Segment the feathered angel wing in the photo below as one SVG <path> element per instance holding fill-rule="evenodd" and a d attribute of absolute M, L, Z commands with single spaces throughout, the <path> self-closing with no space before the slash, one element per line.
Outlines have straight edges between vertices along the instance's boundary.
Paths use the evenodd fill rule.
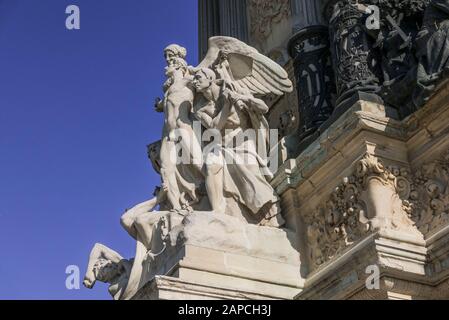
<path fill-rule="evenodd" d="M 198 67 L 199 68 L 207 67 L 213 69 L 219 67 L 222 60 L 222 55 L 227 56 L 227 63 L 226 68 L 221 68 L 228 74 L 220 76 L 231 79 L 224 79 L 230 81 L 235 85 L 250 91 L 253 95 L 264 96 L 270 94 L 281 95 L 293 91 L 293 86 L 286 71 L 278 64 L 269 58 L 261 54 L 254 48 L 235 38 L 219 36 L 210 38 L 208 43 L 209 47 L 208 51 L 205 57 Z"/>

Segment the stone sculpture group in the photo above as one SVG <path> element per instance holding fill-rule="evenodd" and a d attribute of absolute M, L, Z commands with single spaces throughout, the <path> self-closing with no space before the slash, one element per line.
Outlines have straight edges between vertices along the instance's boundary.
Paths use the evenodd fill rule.
<path fill-rule="evenodd" d="M 231 215 L 243 223 L 272 227 L 282 227 L 284 222 L 280 213 L 279 198 L 269 182 L 273 176 L 268 167 L 268 125 L 264 116 L 270 109 L 262 99 L 266 95 L 281 95 L 293 90 L 292 84 L 283 68 L 253 48 L 236 39 L 228 37 L 214 37 L 209 40 L 209 50 L 203 61 L 195 68 L 186 63 L 187 50 L 179 45 L 169 45 L 164 52 L 167 65 L 165 72 L 167 79 L 164 85 L 164 98 L 156 100 L 156 111 L 164 113 L 164 125 L 161 141 L 150 145 L 148 151 L 153 167 L 161 175 L 161 186 L 157 187 L 153 198 L 130 209 L 121 218 L 122 227 L 136 240 L 136 257 L 131 260 L 124 259 L 116 252 L 101 244 L 96 244 L 92 250 L 84 283 L 86 287 L 92 288 L 97 280 L 111 284 L 109 290 L 114 299 L 131 299 L 141 287 L 157 274 L 162 262 L 160 256 L 167 255 L 186 237 L 183 222 L 188 216 L 197 212 L 206 212 L 212 215 Z"/>
<path fill-rule="evenodd" d="M 309 197 L 303 201 L 295 214 L 302 215 L 303 228 L 297 230 L 296 240 L 289 242 L 289 231 L 283 229 L 285 222 L 281 213 L 279 194 L 271 187 L 282 179 L 282 171 L 274 181 L 270 166 L 269 128 L 265 115 L 271 110 L 263 99 L 290 93 L 294 89 L 287 73 L 282 67 L 253 48 L 235 38 L 221 37 L 209 38 L 209 49 L 203 61 L 196 67 L 188 66 L 186 49 L 178 45 L 170 45 L 164 51 L 167 79 L 163 86 L 164 97 L 156 100 L 155 110 L 164 114 L 164 125 L 161 140 L 148 146 L 148 154 L 154 169 L 161 175 L 161 183 L 154 192 L 154 198 L 137 205 L 123 214 L 121 224 L 136 242 L 136 256 L 129 260 L 104 245 L 96 244 L 92 250 L 84 282 L 91 289 L 97 280 L 110 284 L 109 291 L 116 300 L 132 299 L 147 284 L 158 275 L 166 275 L 180 259 L 183 245 L 226 251 L 267 260 L 299 269 L 299 252 L 292 243 L 302 238 L 301 267 L 308 264 L 308 272 L 314 272 L 369 234 L 385 229 L 415 237 L 418 244 L 424 241 L 423 236 L 447 222 L 447 156 L 412 173 L 407 169 L 384 165 L 369 153 L 356 162 L 360 170 L 344 179 L 325 202 L 322 198 L 316 208 L 308 208 Z M 449 66 L 449 0 L 323 0 L 324 15 L 329 26 L 312 26 L 305 32 L 299 32 L 289 44 L 294 63 L 301 121 L 298 135 L 292 135 L 286 143 L 289 158 L 320 156 L 313 151 L 306 155 L 302 153 L 311 142 L 328 129 L 337 133 L 328 135 L 327 139 L 344 139 L 343 130 L 353 130 L 348 126 L 337 127 L 338 119 L 359 100 L 362 106 L 387 110 L 379 121 L 391 118 L 401 121 L 425 106 L 438 90 L 446 85 Z M 380 10 L 379 28 L 369 29 L 365 23 L 371 12 L 367 8 L 374 5 Z M 262 273 L 261 279 L 266 285 L 268 272 Z M 308 190 L 305 186 L 299 193 L 302 198 Z M 263 243 L 264 237 L 271 240 Z"/>

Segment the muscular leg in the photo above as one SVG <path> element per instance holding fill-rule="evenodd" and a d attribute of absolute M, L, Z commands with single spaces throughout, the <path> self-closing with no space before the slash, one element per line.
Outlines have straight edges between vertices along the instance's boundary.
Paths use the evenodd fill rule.
<path fill-rule="evenodd" d="M 166 136 L 162 142 L 161 147 L 161 151 L 160 155 L 161 159 L 161 174 L 163 182 L 163 189 L 167 192 L 167 197 L 174 210 L 181 210 L 180 199 L 181 196 L 179 190 L 177 182 L 175 170 L 176 170 L 176 147 L 174 142 L 168 140 Z"/>
<path fill-rule="evenodd" d="M 201 147 L 191 128 L 181 128 L 176 130 L 177 138 L 181 137 L 180 143 L 180 147 L 183 155 L 182 164 L 192 165 L 198 175 L 202 176 L 202 152 Z"/>

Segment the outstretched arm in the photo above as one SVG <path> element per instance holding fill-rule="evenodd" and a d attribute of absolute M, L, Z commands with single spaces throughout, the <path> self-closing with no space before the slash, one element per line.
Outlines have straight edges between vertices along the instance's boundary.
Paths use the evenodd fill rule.
<path fill-rule="evenodd" d="M 255 97 L 249 94 L 248 95 L 244 95 L 235 93 L 233 93 L 232 98 L 235 102 L 235 103 L 242 102 L 251 108 L 255 111 L 260 113 L 265 114 L 269 111 L 269 107 L 266 104 L 262 99 L 255 98 Z"/>
<path fill-rule="evenodd" d="M 215 118 L 213 119 L 212 124 L 212 128 L 216 129 L 221 130 L 223 129 L 228 119 L 230 114 L 231 104 L 229 103 L 225 103 L 223 107 Z"/>
<path fill-rule="evenodd" d="M 208 129 L 212 128 L 213 124 L 213 118 L 206 112 L 207 108 L 208 107 L 205 107 L 198 110 L 194 113 L 195 117 L 199 120 L 206 129 Z"/>
<path fill-rule="evenodd" d="M 90 253 L 88 265 L 83 284 L 88 288 L 92 288 L 94 285 L 96 280 L 96 276 L 94 272 L 94 267 L 97 262 L 101 259 L 107 260 L 113 263 L 119 264 L 123 257 L 119 254 L 113 250 L 101 244 L 97 243 L 93 248 Z"/>

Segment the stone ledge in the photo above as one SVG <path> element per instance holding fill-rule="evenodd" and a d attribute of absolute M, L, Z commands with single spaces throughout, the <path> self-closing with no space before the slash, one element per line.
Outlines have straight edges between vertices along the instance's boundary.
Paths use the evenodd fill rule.
<path fill-rule="evenodd" d="M 388 299 L 390 294 L 404 295 L 409 299 L 449 298 L 449 225 L 434 239 L 423 241 L 418 238 L 412 239 L 406 234 L 387 232 L 380 232 L 367 237 L 321 267 L 316 271 L 309 274 L 305 282 L 303 291 L 297 295 L 295 299 Z M 367 278 L 366 267 L 371 265 L 378 265 L 380 272 L 379 282 L 381 286 L 379 290 L 367 290 L 365 283 Z M 440 268 L 434 268 L 437 264 Z"/>
<path fill-rule="evenodd" d="M 415 166 L 429 158 L 429 153 L 433 153 L 431 149 L 439 149 L 449 146 L 449 141 L 442 141 L 449 134 L 449 128 L 445 120 L 449 118 L 449 110 L 447 102 L 449 98 L 449 83 L 446 83 L 424 107 L 401 121 L 396 120 L 388 117 L 385 107 L 376 103 L 365 101 L 358 101 L 323 132 L 296 158 L 286 160 L 277 172 L 272 181 L 273 186 L 280 195 L 289 188 L 296 189 L 302 183 L 306 183 L 311 175 L 327 161 L 340 151 L 341 147 L 348 147 L 348 143 L 353 141 L 355 137 L 364 131 L 379 134 L 383 137 L 387 137 L 405 143 L 404 148 L 410 155 L 410 160 L 408 155 L 404 158 L 404 162 L 410 162 Z M 436 142 L 445 146 L 436 145 Z M 427 152 L 423 152 L 423 146 Z"/>
<path fill-rule="evenodd" d="M 260 293 L 254 292 L 237 291 L 234 289 L 226 288 L 219 286 L 204 285 L 196 282 L 187 281 L 172 277 L 164 276 L 156 276 L 153 281 L 144 286 L 133 299 L 136 300 L 217 300 L 278 300 L 283 298 L 281 297 L 270 295 L 265 295 Z"/>
<path fill-rule="evenodd" d="M 348 144 L 364 131 L 375 133 L 402 141 L 406 139 L 404 125 L 400 122 L 387 117 L 384 106 L 370 102 L 364 101 L 358 101 L 354 106 L 350 108 L 327 129 L 295 159 L 289 159 L 280 167 L 272 181 L 272 185 L 280 195 L 289 188 L 298 188 L 299 185 L 307 182 L 309 177 L 327 161 L 336 155 L 343 155 L 340 150 L 348 146 Z"/>

